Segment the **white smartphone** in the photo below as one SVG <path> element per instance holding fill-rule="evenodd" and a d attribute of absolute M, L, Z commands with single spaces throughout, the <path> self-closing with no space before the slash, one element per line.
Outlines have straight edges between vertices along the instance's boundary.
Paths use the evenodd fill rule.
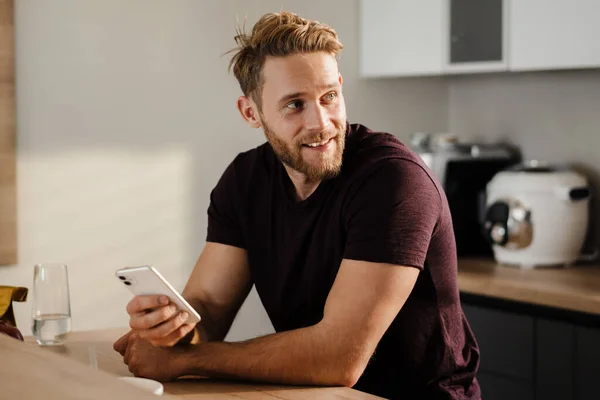
<path fill-rule="evenodd" d="M 188 312 L 188 319 L 185 323 L 196 323 L 200 322 L 201 318 L 194 308 L 181 296 L 165 278 L 161 275 L 157 269 L 151 266 L 146 265 L 142 266 L 128 267 L 117 270 L 115 274 L 120 281 L 135 295 L 166 295 L 172 303 L 176 304 L 179 310 Z"/>

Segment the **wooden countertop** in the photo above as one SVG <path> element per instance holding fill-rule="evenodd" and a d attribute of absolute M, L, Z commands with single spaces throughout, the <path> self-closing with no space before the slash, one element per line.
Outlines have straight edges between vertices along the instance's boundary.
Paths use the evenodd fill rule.
<path fill-rule="evenodd" d="M 500 265 L 489 259 L 459 259 L 458 266 L 458 276 L 459 290 L 463 293 L 473 294 L 502 299 L 522 302 L 568 310 L 600 315 L 600 265 L 578 265 L 565 268 L 554 267 L 550 268 L 520 269 L 514 266 Z"/>
<path fill-rule="evenodd" d="M 113 329 L 107 330 L 76 332 L 70 333 L 65 346 L 49 347 L 39 347 L 32 337 L 27 337 L 25 343 L 1 334 L 0 339 L 0 397 L 8 399 L 58 399 L 63 400 L 78 399 L 119 400 L 156 399 L 154 395 L 117 379 L 116 376 L 132 376 L 118 353 L 113 350 L 112 343 L 128 329 Z M 341 387 L 300 387 L 234 382 L 201 378 L 187 379 L 164 383 L 164 398 L 207 399 L 274 399 L 302 400 L 315 398 L 324 399 L 366 400 L 379 398 L 353 389 Z M 96 366 L 92 363 L 95 357 Z"/>

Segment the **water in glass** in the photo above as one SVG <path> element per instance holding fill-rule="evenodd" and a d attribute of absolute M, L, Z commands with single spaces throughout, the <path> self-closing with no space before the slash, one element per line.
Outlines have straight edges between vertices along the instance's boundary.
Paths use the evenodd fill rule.
<path fill-rule="evenodd" d="M 34 267 L 34 274 L 32 312 L 32 332 L 37 341 L 41 345 L 59 345 L 63 344 L 71 330 L 71 316 L 67 266 L 63 264 L 39 264 Z"/>

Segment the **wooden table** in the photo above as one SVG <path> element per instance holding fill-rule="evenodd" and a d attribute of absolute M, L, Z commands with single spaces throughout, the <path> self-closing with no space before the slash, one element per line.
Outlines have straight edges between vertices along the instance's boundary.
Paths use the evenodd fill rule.
<path fill-rule="evenodd" d="M 578 265 L 567 268 L 551 268 L 521 269 L 512 266 L 500 265 L 489 259 L 458 259 L 458 276 L 459 290 L 464 293 L 520 302 L 591 314 L 600 316 L 600 265 Z"/>
<path fill-rule="evenodd" d="M 58 399 L 63 400 L 78 399 L 119 400 L 156 399 L 154 395 L 114 378 L 118 376 L 132 376 L 123 362 L 121 356 L 111 348 L 113 343 L 126 329 L 113 329 L 111 330 L 77 332 L 71 333 L 65 346 L 55 347 L 39 347 L 30 336 L 24 343 L 0 334 L 0 397 L 8 399 Z M 315 399 L 339 399 L 358 400 L 379 398 L 349 388 L 337 387 L 327 388 L 279 386 L 214 380 L 198 378 L 181 380 L 164 384 L 164 398 L 204 399 L 287 399 L 292 400 Z M 97 362 L 97 370 L 93 365 L 89 352 L 94 352 Z"/>

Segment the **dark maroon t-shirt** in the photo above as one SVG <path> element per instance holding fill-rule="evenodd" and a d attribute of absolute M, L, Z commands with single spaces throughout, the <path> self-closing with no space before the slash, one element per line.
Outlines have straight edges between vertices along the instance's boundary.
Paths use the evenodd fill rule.
<path fill-rule="evenodd" d="M 457 257 L 450 212 L 443 190 L 419 157 L 392 135 L 373 131 L 358 124 L 348 124 L 342 171 L 336 178 L 323 181 L 308 199 L 298 202 L 294 200 L 292 182 L 268 143 L 241 154 L 229 166 L 211 194 L 207 240 L 247 249 L 252 277 L 257 291 L 275 329 L 279 332 L 314 325 L 322 319 L 325 303 L 343 258 L 415 267 L 420 270 L 414 289 L 381 340 L 365 371 L 354 388 L 388 398 L 479 399 L 480 391 L 476 378 L 479 361 L 479 349 L 461 307 L 457 282 Z"/>

